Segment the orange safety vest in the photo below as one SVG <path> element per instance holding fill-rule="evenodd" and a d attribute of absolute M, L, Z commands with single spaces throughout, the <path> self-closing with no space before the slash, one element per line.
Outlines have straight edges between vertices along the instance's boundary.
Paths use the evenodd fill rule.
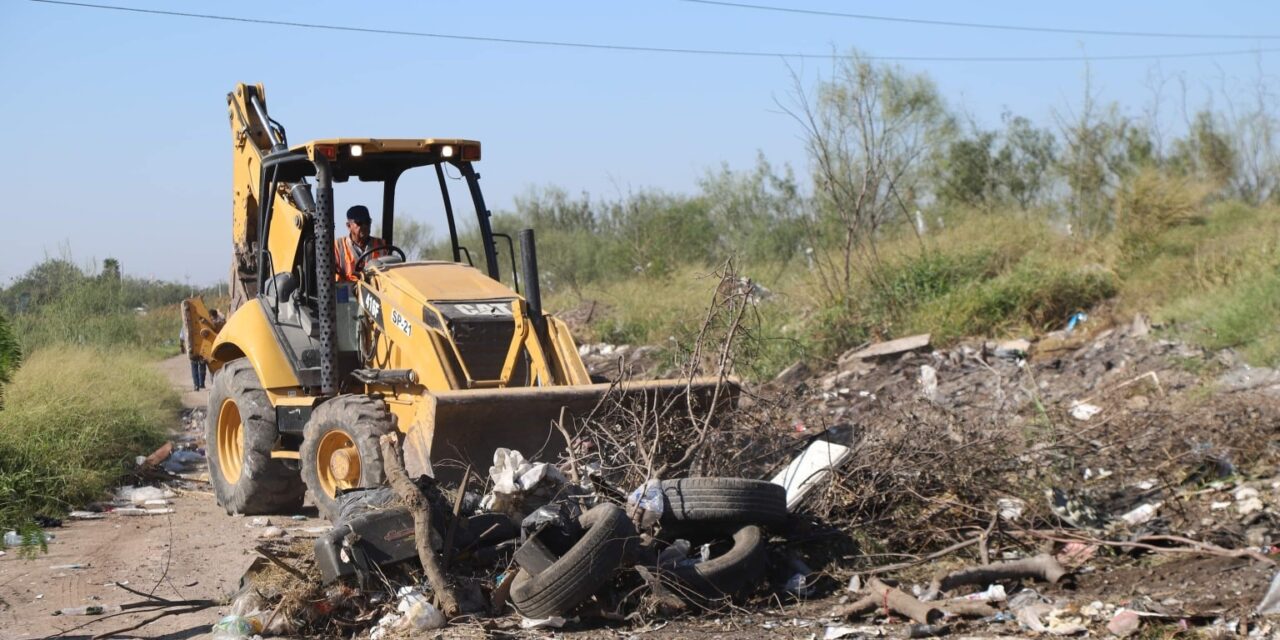
<path fill-rule="evenodd" d="M 371 247 L 377 249 L 385 248 L 385 243 L 381 238 L 372 236 L 368 239 L 370 244 L 363 249 L 358 250 L 353 244 L 349 236 L 337 240 L 334 245 L 335 261 L 335 279 L 339 281 L 358 281 L 355 262 L 361 252 Z M 386 255 L 386 251 L 375 251 L 368 256 L 366 260 Z"/>

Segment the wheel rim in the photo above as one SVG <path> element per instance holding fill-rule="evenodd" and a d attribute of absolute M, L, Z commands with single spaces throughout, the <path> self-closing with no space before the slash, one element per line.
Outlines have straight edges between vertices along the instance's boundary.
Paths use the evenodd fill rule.
<path fill-rule="evenodd" d="M 239 410 L 233 400 L 227 398 L 220 407 L 217 428 L 217 443 L 218 459 L 220 472 L 227 482 L 234 485 L 238 481 L 241 474 L 244 448 L 243 426 Z"/>
<path fill-rule="evenodd" d="M 358 487 L 361 469 L 361 461 L 359 452 L 351 438 L 342 431 L 334 430 L 323 435 L 318 446 L 316 468 L 321 487 L 327 496 L 334 497 L 339 489 L 345 490 Z"/>

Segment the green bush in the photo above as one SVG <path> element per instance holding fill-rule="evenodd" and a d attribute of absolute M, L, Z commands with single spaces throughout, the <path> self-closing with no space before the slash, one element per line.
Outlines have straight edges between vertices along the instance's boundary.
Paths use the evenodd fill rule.
<path fill-rule="evenodd" d="M 120 276 L 117 265 L 108 259 L 101 274 L 91 275 L 67 260 L 52 259 L 37 265 L 0 292 L 0 308 L 9 314 L 11 329 L 24 350 L 29 351 L 52 345 L 66 344 L 105 347 L 120 346 L 158 353 L 174 352 L 180 323 L 176 303 L 191 295 L 213 293 L 170 282 L 158 282 Z"/>
<path fill-rule="evenodd" d="M 21 527 L 37 515 L 56 516 L 100 497 L 120 480 L 135 456 L 148 453 L 163 442 L 179 406 L 176 392 L 143 355 L 130 351 L 56 346 L 31 352 L 6 388 L 7 405 L 0 413 L 0 527 Z"/>
<path fill-rule="evenodd" d="M 877 269 L 869 279 L 869 294 L 863 301 L 864 313 L 875 323 L 886 327 L 925 303 L 946 295 L 963 285 L 980 279 L 992 277 L 1000 272 L 996 252 L 991 248 L 975 250 L 964 250 L 954 253 L 932 250 L 911 254 L 906 259 L 887 264 Z"/>
<path fill-rule="evenodd" d="M 1094 305 L 1115 295 L 1118 282 L 1114 274 L 1100 267 L 1078 266 L 1037 256 L 1026 258 L 1009 271 L 990 279 L 974 282 L 926 304 L 913 314 L 907 323 L 914 331 L 932 331 L 938 341 L 944 342 L 968 336 L 984 336 L 997 335 L 1017 327 L 1037 333 L 1058 327 L 1065 323 L 1072 313 L 1089 309 Z"/>

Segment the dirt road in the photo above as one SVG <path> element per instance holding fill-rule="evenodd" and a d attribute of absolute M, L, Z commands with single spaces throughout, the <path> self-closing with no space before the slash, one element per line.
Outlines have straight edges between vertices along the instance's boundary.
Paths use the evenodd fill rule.
<path fill-rule="evenodd" d="M 124 615 L 72 630 L 95 619 L 83 616 L 53 617 L 52 612 L 71 606 L 120 604 L 141 599 L 111 584 L 125 581 L 129 587 L 170 599 L 221 599 L 236 588 L 241 575 L 255 557 L 252 550 L 261 528 L 248 527 L 249 518 L 228 516 L 216 503 L 206 484 L 180 493 L 173 501 L 174 514 L 166 516 L 130 517 L 109 514 L 104 520 L 66 521 L 62 527 L 49 530 L 56 536 L 45 554 L 33 560 L 21 559 L 12 548 L 0 560 L 0 640 L 23 640 L 49 637 L 84 638 L 144 620 L 145 614 Z M 211 625 L 226 613 L 225 606 L 192 614 L 164 618 L 124 637 L 179 639 L 206 637 Z M 204 407 L 207 392 L 191 392 L 188 360 L 180 355 L 157 365 L 183 393 L 183 405 L 189 408 Z M 325 525 L 309 507 L 306 521 L 295 521 L 284 515 L 270 518 L 295 536 L 310 536 L 301 530 Z M 72 564 L 87 565 L 82 569 L 57 568 Z"/>

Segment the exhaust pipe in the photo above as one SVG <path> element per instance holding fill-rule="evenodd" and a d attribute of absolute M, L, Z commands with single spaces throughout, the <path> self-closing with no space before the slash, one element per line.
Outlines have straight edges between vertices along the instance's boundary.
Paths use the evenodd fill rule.
<path fill-rule="evenodd" d="M 546 339 L 546 327 L 541 300 L 534 233 L 534 229 L 524 229 L 519 232 L 521 255 L 521 278 L 525 284 L 525 297 L 534 328 L 544 349 L 549 345 Z"/>

